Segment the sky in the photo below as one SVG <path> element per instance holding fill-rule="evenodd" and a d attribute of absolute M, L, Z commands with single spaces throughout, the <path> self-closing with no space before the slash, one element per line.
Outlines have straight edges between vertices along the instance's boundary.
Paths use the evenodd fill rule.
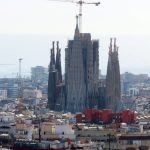
<path fill-rule="evenodd" d="M 0 0 L 0 77 L 15 76 L 18 72 L 18 59 L 23 57 L 22 64 L 22 74 L 26 75 L 30 75 L 30 68 L 39 65 L 47 67 L 50 60 L 50 54 L 51 42 L 54 41 L 59 40 L 62 53 L 62 67 L 64 71 L 64 50 L 67 45 L 67 40 L 73 38 L 76 20 L 75 17 L 78 13 L 78 5 L 74 3 L 47 0 Z M 119 48 L 119 57 L 121 74 L 126 71 L 136 73 L 147 73 L 150 75 L 150 12 L 149 5 L 150 7 L 150 0 L 100 0 L 101 3 L 99 6 L 89 5 L 83 5 L 82 32 L 86 32 L 91 33 L 93 39 L 94 38 L 99 39 L 100 43 L 99 54 L 100 64 L 100 68 L 105 75 L 107 66 L 109 41 L 110 37 L 116 37 Z M 98 0 L 84 0 L 88 2 L 97 2 Z M 7 64 L 9 65 L 2 65 Z"/>

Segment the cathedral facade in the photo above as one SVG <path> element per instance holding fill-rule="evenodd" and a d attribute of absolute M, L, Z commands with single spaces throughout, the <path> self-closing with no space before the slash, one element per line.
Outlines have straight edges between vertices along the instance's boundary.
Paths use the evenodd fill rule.
<path fill-rule="evenodd" d="M 117 107 L 119 102 L 121 98 L 120 81 L 120 70 L 118 56 L 118 48 L 116 45 L 116 39 L 114 39 L 114 43 L 112 46 L 112 38 L 110 41 L 109 54 L 106 79 L 105 81 L 99 80 L 99 41 L 91 39 L 91 33 L 80 33 L 78 26 L 78 20 L 77 22 L 73 40 L 69 40 L 67 47 L 65 50 L 65 77 L 64 81 L 62 80 L 61 59 L 61 55 L 59 45 L 57 41 L 56 52 L 56 58 L 55 55 L 55 44 L 53 41 L 51 52 L 50 62 L 49 69 L 48 92 L 48 105 L 47 105 L 50 110 L 73 112 L 74 113 L 79 112 L 83 112 L 87 108 L 108 108 L 114 110 L 112 111 L 117 111 Z"/>

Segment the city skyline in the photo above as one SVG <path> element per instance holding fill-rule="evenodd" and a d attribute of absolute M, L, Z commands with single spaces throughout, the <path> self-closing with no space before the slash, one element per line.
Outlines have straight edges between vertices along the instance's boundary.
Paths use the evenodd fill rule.
<path fill-rule="evenodd" d="M 33 37 L 21 35 L 19 36 L 13 36 L 13 39 L 11 38 L 12 36 L 5 41 L 3 36 L 0 41 L 0 49 L 1 49 L 5 50 L 1 53 L 1 57 L 0 64 L 11 64 L 9 65 L 0 65 L 0 69 L 1 75 L 0 77 L 16 77 L 18 73 L 19 65 L 18 60 L 19 58 L 23 58 L 22 63 L 22 75 L 29 76 L 31 71 L 31 67 L 40 66 L 48 67 L 49 63 L 50 55 L 50 50 L 51 42 L 54 40 L 58 40 L 60 41 L 60 45 L 62 49 L 62 71 L 64 74 L 64 54 L 65 54 L 64 50 L 66 46 L 67 40 L 68 39 L 66 36 L 62 36 L 56 37 L 54 38 L 49 35 L 39 35 L 38 37 L 34 35 L 31 36 Z M 150 69 L 149 57 L 148 53 L 149 47 L 149 37 L 142 38 L 142 37 L 135 36 L 135 37 L 130 36 L 130 37 L 126 36 L 120 37 L 122 36 L 117 36 L 117 39 L 119 47 L 119 56 L 121 73 L 128 72 L 138 74 L 142 73 L 150 75 L 149 67 Z M 102 72 L 102 74 L 106 74 L 107 64 L 109 40 L 109 36 L 100 36 L 99 41 L 100 39 L 100 46 L 99 50 L 100 54 L 99 58 L 100 62 L 100 68 Z M 131 44 L 133 39 L 136 40 L 135 44 Z M 136 43 L 138 43 L 138 47 L 137 48 Z M 23 48 L 23 51 L 19 50 Z M 39 55 L 37 55 L 37 50 L 38 52 Z M 9 59 L 5 59 L 8 58 L 9 56 Z M 9 43 L 9 45 L 6 44 Z M 25 44 L 28 43 L 28 45 Z M 131 50 L 134 49 L 136 50 Z M 146 51 L 147 53 L 144 52 Z"/>
<path fill-rule="evenodd" d="M 18 59 L 23 57 L 22 66 L 22 74 L 30 74 L 30 68 L 39 65 L 47 67 L 49 63 L 51 41 L 56 40 L 60 41 L 60 45 L 62 48 L 62 63 L 64 64 L 64 50 L 67 44 L 67 40 L 71 38 L 75 25 L 75 16 L 78 12 L 78 6 L 72 3 L 63 3 L 45 0 L 31 0 L 33 1 L 25 0 L 19 1 L 19 0 L 7 1 L 0 1 L 0 8 L 1 12 L 0 14 L 1 22 L 0 29 L 0 43 L 1 57 L 0 64 L 11 64 L 10 66 L 0 65 L 1 76 L 17 74 L 18 70 Z M 149 70 L 150 66 L 149 56 L 150 42 L 150 32 L 149 28 L 150 22 L 149 17 L 150 11 L 148 7 L 150 3 L 148 0 L 141 1 L 137 0 L 130 1 L 130 0 L 121 1 L 117 0 L 111 1 L 108 0 L 102 1 L 99 7 L 91 6 L 83 6 L 83 32 L 91 33 L 93 37 L 100 40 L 100 68 L 103 74 L 106 74 L 106 70 L 107 62 L 109 41 L 110 37 L 116 37 L 119 45 L 119 54 L 121 73 L 127 71 L 135 73 L 146 73 L 150 74 Z M 61 67 L 64 73 L 64 65 Z"/>

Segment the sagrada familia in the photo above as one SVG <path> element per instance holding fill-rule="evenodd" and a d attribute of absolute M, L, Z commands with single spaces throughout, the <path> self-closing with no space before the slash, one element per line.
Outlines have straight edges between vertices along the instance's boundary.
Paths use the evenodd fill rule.
<path fill-rule="evenodd" d="M 64 80 L 62 79 L 61 60 L 61 51 L 59 47 L 59 42 L 57 42 L 56 47 L 56 57 L 55 54 L 55 44 L 53 41 L 51 50 L 49 70 L 48 91 L 48 104 L 47 106 L 50 110 L 75 112 L 83 112 L 87 108 L 108 108 L 114 110 L 112 111 L 117 111 L 117 105 L 121 99 L 120 78 L 120 70 L 118 56 L 118 48 L 116 45 L 116 39 L 114 39 L 114 44 L 112 44 L 112 38 L 110 41 L 109 55 L 108 62 L 106 80 L 102 82 L 99 76 L 99 40 L 91 40 L 91 33 L 80 33 L 77 21 L 74 35 L 74 39 L 69 41 L 66 49 L 65 50 L 65 76 Z"/>

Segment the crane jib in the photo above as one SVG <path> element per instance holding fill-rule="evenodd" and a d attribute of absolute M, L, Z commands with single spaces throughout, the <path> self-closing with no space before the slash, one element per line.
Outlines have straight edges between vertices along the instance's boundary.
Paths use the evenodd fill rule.
<path fill-rule="evenodd" d="M 55 1 L 60 2 L 67 2 L 79 4 L 79 14 L 78 12 L 79 20 L 79 30 L 81 34 L 82 26 L 82 8 L 83 4 L 92 4 L 96 6 L 97 6 L 101 3 L 99 2 L 86 2 L 81 0 L 77 1 L 73 0 L 48 0 L 51 1 L 53 1 L 57 2 Z"/>

